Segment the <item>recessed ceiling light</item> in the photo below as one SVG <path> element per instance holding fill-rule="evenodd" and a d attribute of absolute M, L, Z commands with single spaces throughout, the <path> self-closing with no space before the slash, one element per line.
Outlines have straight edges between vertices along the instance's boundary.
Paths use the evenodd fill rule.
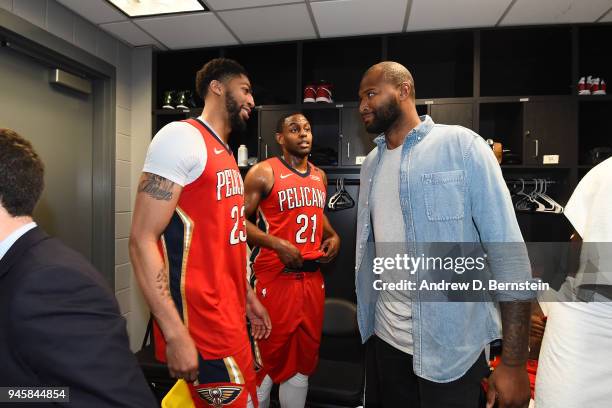
<path fill-rule="evenodd" d="M 137 17 L 179 13 L 204 11 L 208 11 L 207 7 L 199 0 L 106 0 L 129 17 Z"/>

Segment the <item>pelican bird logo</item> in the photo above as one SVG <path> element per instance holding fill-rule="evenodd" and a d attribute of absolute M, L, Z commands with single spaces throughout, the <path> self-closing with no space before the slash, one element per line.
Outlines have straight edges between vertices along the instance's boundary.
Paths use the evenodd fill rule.
<path fill-rule="evenodd" d="M 216 387 L 198 389 L 197 391 L 200 397 L 216 408 L 221 408 L 225 405 L 231 404 L 235 400 L 236 400 L 242 391 L 242 387 L 236 386 L 220 386 Z"/>

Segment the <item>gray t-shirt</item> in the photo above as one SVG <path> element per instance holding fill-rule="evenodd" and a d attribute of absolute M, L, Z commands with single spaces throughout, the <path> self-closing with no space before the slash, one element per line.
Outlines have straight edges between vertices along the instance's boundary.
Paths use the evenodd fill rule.
<path fill-rule="evenodd" d="M 400 146 L 392 150 L 385 149 L 382 156 L 380 165 L 372 188 L 370 204 L 373 229 L 376 245 L 376 257 L 395 257 L 398 253 L 403 254 L 405 238 L 405 228 L 401 210 L 399 192 L 399 179 L 402 147 Z M 376 307 L 374 332 L 377 336 L 397 349 L 409 354 L 413 354 L 412 322 L 411 301 L 409 294 L 403 291 L 390 291 L 382 290 L 379 295 Z M 405 271 L 387 271 L 378 276 L 384 282 L 399 282 L 403 279 L 409 279 Z"/>

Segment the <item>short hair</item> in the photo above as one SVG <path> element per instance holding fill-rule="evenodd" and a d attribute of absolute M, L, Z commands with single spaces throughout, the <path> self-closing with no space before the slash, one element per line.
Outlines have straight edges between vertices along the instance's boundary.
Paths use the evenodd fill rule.
<path fill-rule="evenodd" d="M 242 75 L 249 77 L 244 67 L 234 60 L 226 58 L 215 58 L 206 63 L 196 74 L 196 91 L 202 100 L 204 100 L 208 92 L 208 88 L 211 82 L 215 80 L 223 82 L 230 78 L 236 77 Z"/>
<path fill-rule="evenodd" d="M 8 129 L 0 129 L 0 203 L 12 217 L 25 216 L 31 216 L 44 188 L 44 166 L 40 158 L 33 148 L 31 143 L 12 130 Z"/>
<path fill-rule="evenodd" d="M 297 111 L 292 113 L 282 115 L 278 120 L 276 124 L 276 133 L 282 133 L 283 131 L 283 127 L 286 120 L 288 118 L 295 115 L 299 115 L 304 116 L 308 121 L 308 118 L 301 112 Z"/>
<path fill-rule="evenodd" d="M 412 99 L 415 99 L 415 86 L 413 76 L 407 68 L 401 64 L 393 61 L 383 61 L 369 68 L 366 74 L 378 68 L 382 73 L 382 77 L 384 81 L 396 86 L 399 86 L 401 83 L 408 82 L 410 86 L 410 95 Z"/>

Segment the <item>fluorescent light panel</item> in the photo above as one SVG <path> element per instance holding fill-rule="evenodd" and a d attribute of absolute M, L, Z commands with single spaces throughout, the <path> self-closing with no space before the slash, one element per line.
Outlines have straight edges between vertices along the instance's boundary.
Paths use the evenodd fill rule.
<path fill-rule="evenodd" d="M 208 11 L 204 5 L 197 0 L 106 0 L 130 17 L 137 17 L 178 13 L 204 11 Z"/>

